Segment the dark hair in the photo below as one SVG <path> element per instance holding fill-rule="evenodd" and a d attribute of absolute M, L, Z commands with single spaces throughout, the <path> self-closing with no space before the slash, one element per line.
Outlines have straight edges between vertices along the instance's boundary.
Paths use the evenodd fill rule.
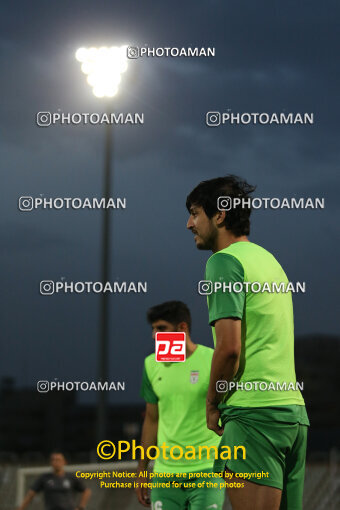
<path fill-rule="evenodd" d="M 59 449 L 54 449 L 54 450 L 50 452 L 49 457 L 50 458 L 54 455 L 62 455 L 66 460 L 65 454 Z"/>
<path fill-rule="evenodd" d="M 205 181 L 203 181 L 191 191 L 186 200 L 186 206 L 189 212 L 191 206 L 196 205 L 201 206 L 209 218 L 218 212 L 217 202 L 220 196 L 227 196 L 233 198 L 250 198 L 250 194 L 254 191 L 256 187 L 249 184 L 244 180 L 234 175 L 228 175 L 224 177 L 220 177 Z M 225 225 L 226 229 L 231 231 L 236 236 L 249 235 L 250 229 L 250 222 L 249 218 L 251 213 L 251 206 L 243 207 L 240 205 L 226 212 Z"/>
<path fill-rule="evenodd" d="M 191 330 L 191 316 L 190 311 L 186 304 L 182 302 L 178 301 L 168 301 L 150 308 L 147 313 L 147 319 L 150 324 L 154 323 L 158 320 L 164 320 L 174 325 L 178 325 L 179 323 L 184 322 L 188 325 L 189 333 Z"/>

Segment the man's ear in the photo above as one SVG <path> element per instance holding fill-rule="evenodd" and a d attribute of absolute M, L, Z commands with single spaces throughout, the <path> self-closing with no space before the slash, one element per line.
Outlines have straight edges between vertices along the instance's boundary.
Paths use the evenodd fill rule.
<path fill-rule="evenodd" d="M 189 332 L 187 323 L 183 321 L 184 322 L 180 322 L 177 326 L 177 331 L 184 332 Z"/>
<path fill-rule="evenodd" d="M 217 226 L 221 226 L 224 222 L 226 217 L 226 211 L 217 211 L 215 215 L 214 216 L 215 221 Z"/>

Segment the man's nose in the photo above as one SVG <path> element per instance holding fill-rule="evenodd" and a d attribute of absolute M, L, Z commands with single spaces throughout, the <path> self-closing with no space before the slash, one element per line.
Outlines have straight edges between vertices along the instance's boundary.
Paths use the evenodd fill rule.
<path fill-rule="evenodd" d="M 187 229 L 191 229 L 193 227 L 193 223 L 192 216 L 189 216 L 189 218 L 187 222 Z"/>

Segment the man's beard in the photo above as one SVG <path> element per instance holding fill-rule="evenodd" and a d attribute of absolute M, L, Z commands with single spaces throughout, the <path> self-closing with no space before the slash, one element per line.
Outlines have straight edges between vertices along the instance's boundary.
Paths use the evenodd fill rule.
<path fill-rule="evenodd" d="M 197 234 L 199 238 L 199 242 L 195 244 L 199 250 L 211 250 L 214 248 L 216 241 L 217 236 L 217 232 L 213 231 L 204 239 L 200 236 Z"/>

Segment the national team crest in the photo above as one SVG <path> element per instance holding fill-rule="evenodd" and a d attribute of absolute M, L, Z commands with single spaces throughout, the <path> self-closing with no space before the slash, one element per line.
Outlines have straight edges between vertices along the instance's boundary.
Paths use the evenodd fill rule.
<path fill-rule="evenodd" d="M 190 378 L 191 385 L 192 384 L 196 384 L 198 381 L 199 375 L 199 371 L 197 370 L 195 371 L 191 371 Z"/>

